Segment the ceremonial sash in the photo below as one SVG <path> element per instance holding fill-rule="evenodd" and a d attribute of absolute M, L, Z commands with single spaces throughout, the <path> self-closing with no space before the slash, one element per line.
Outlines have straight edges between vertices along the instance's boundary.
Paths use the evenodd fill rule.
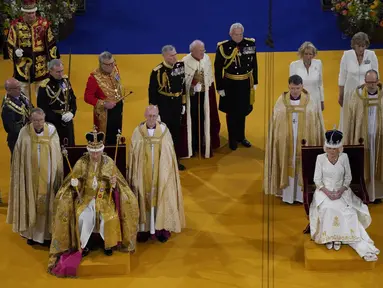
<path fill-rule="evenodd" d="M 45 215 L 46 209 L 46 195 L 48 191 L 48 171 L 49 167 L 48 165 L 50 150 L 50 145 L 49 129 L 47 124 L 44 124 L 44 129 L 42 137 L 37 135 L 32 124 L 29 124 L 29 133 L 31 137 L 32 147 L 32 170 L 33 188 L 36 205 L 36 211 L 38 215 Z M 39 149 L 40 153 L 37 153 Z"/>

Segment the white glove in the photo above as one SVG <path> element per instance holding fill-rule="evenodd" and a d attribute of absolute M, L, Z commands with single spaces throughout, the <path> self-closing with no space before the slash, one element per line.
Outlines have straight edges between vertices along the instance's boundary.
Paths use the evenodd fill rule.
<path fill-rule="evenodd" d="M 62 115 L 62 121 L 67 122 L 68 122 L 72 120 L 74 116 L 72 112 L 68 112 Z"/>
<path fill-rule="evenodd" d="M 71 186 L 76 187 L 78 186 L 78 179 L 76 178 L 72 178 L 71 181 Z"/>
<path fill-rule="evenodd" d="M 194 92 L 196 93 L 201 92 L 202 87 L 201 83 L 197 83 L 194 87 Z"/>
<path fill-rule="evenodd" d="M 23 50 L 19 48 L 19 49 L 16 50 L 15 53 L 17 57 L 21 58 L 23 55 Z"/>
<path fill-rule="evenodd" d="M 223 90 L 219 90 L 218 93 L 220 96 L 225 97 L 225 91 Z"/>
<path fill-rule="evenodd" d="M 253 87 L 255 91 L 257 89 L 257 85 L 255 85 Z"/>
<path fill-rule="evenodd" d="M 186 109 L 185 105 L 182 105 L 182 110 L 181 115 L 184 115 L 186 110 Z"/>

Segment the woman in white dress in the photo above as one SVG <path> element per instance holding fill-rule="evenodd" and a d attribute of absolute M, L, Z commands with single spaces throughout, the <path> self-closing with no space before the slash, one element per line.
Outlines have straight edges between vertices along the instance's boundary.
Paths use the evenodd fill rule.
<path fill-rule="evenodd" d="M 299 75 L 303 80 L 303 86 L 309 93 L 312 99 L 318 104 L 322 111 L 324 110 L 324 96 L 323 81 L 322 62 L 318 59 L 314 59 L 317 54 L 317 50 L 315 46 L 310 42 L 305 41 L 299 48 L 298 53 L 300 60 L 294 61 L 290 64 L 290 68 L 289 70 L 290 76 L 295 75 Z"/>
<path fill-rule="evenodd" d="M 358 32 L 352 37 L 351 44 L 351 50 L 345 51 L 341 59 L 338 83 L 339 87 L 339 97 L 338 101 L 341 107 L 340 116 L 339 130 L 343 131 L 343 122 L 348 120 L 347 109 L 343 109 L 343 107 L 347 107 L 349 98 L 357 87 L 364 84 L 366 72 L 371 69 L 378 71 L 378 60 L 374 51 L 366 49 L 370 44 L 368 35 L 362 32 Z"/>
<path fill-rule="evenodd" d="M 371 218 L 368 208 L 351 190 L 349 186 L 351 182 L 352 178 L 349 161 L 347 154 L 342 153 L 342 143 L 343 133 L 337 130 L 326 131 L 325 153 L 317 156 L 314 178 L 314 181 L 317 187 L 309 210 L 311 238 L 318 244 L 325 244 L 328 249 L 333 249 L 337 251 L 341 248 L 341 244 L 349 244 L 365 261 L 376 261 L 380 251 L 375 247 L 373 242 L 368 235 L 365 229 L 371 224 Z"/>

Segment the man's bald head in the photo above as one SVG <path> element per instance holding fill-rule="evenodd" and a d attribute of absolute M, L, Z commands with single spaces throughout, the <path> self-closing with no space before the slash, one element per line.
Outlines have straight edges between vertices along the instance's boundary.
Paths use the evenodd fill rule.
<path fill-rule="evenodd" d="M 151 114 L 156 113 L 158 116 L 159 112 L 158 106 L 154 105 L 149 105 L 145 110 L 145 117 L 146 119 L 148 115 Z"/>
<path fill-rule="evenodd" d="M 145 111 L 145 117 L 147 121 L 146 122 L 148 127 L 151 128 L 155 126 L 158 119 L 159 111 L 158 107 L 154 105 L 151 105 L 147 107 Z"/>
<path fill-rule="evenodd" d="M 13 97 L 17 97 L 20 96 L 21 90 L 21 86 L 19 81 L 12 77 L 12 78 L 7 79 L 4 86 L 7 93 L 9 95 Z"/>

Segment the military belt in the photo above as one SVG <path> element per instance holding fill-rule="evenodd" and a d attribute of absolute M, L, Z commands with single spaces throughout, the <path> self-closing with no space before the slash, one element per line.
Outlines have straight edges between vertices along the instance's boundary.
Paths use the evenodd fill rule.
<path fill-rule="evenodd" d="M 236 75 L 225 72 L 225 74 L 224 74 L 226 78 L 233 80 L 245 80 L 251 77 L 251 76 L 253 72 L 254 71 L 249 71 L 251 72 L 246 73 L 248 74 Z"/>

